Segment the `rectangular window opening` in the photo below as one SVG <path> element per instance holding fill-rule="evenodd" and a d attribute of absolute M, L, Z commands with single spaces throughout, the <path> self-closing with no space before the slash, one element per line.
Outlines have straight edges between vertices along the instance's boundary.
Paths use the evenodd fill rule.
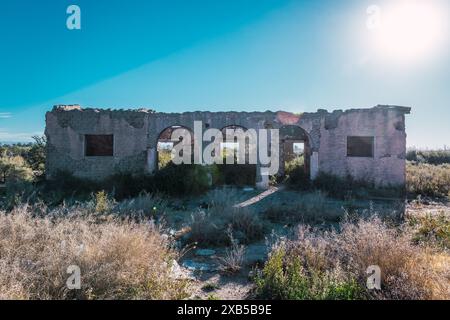
<path fill-rule="evenodd" d="M 347 157 L 374 157 L 374 137 L 366 136 L 347 136 Z"/>
<path fill-rule="evenodd" d="M 113 156 L 114 152 L 114 139 L 113 135 L 85 135 L 85 156 L 89 157 L 98 156 Z"/>

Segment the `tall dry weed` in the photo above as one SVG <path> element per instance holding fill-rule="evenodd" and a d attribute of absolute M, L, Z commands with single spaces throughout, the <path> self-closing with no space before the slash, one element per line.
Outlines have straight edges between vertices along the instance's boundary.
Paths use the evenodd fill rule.
<path fill-rule="evenodd" d="M 74 213 L 70 216 L 35 217 L 31 208 L 25 206 L 17 208 L 10 213 L 0 212 L 0 299 L 174 299 L 186 297 L 185 282 L 176 280 L 171 277 L 171 263 L 178 256 L 170 247 L 169 239 L 162 235 L 158 227 L 151 221 L 138 224 L 128 221 L 122 221 L 112 218 L 100 222 L 96 219 Z M 67 269 L 71 265 L 78 265 L 81 270 L 81 290 L 69 290 L 65 284 L 68 278 Z"/>

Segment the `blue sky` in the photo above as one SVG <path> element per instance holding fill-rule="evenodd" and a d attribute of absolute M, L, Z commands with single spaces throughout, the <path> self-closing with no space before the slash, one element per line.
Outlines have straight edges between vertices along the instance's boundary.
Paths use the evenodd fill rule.
<path fill-rule="evenodd" d="M 237 110 L 285 110 L 294 112 L 340 109 L 388 104 L 412 106 L 414 111 L 407 118 L 408 145 L 432 148 L 450 146 L 450 50 L 449 3 L 443 0 L 426 0 L 433 13 L 419 20 L 426 24 L 420 29 L 401 29 L 401 41 L 393 38 L 380 49 L 376 32 L 367 27 L 368 7 L 375 4 L 388 14 L 394 0 L 297 1 L 281 0 L 167 0 L 163 1 L 135 0 L 57 0 L 5 0 L 0 3 L 0 141 L 29 141 L 31 135 L 43 133 L 45 113 L 55 104 L 80 104 L 84 106 L 121 108 L 146 107 L 165 112 Z M 76 3 L 81 9 L 81 30 L 67 30 L 66 25 L 66 7 Z M 387 34 L 396 34 L 392 29 Z"/>

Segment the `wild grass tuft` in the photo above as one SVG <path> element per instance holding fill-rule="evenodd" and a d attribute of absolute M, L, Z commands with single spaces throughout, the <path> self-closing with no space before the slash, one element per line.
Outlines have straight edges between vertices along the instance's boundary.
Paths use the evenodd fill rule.
<path fill-rule="evenodd" d="M 44 217 L 39 217 L 39 209 L 24 206 L 16 208 L 9 214 L 0 211 L 0 299 L 177 299 L 187 297 L 186 282 L 174 279 L 171 275 L 171 264 L 179 256 L 171 248 L 169 240 L 152 221 L 138 224 L 130 221 L 118 220 L 113 218 L 100 222 L 94 217 L 87 216 L 83 213 L 78 214 L 72 207 L 70 216 L 62 215 L 64 209 Z M 68 278 L 67 269 L 71 264 L 81 268 L 81 290 L 69 290 L 65 284 Z"/>
<path fill-rule="evenodd" d="M 391 227 L 375 217 L 368 220 L 360 220 L 355 223 L 343 222 L 340 226 L 340 231 L 325 232 L 302 226 L 299 229 L 295 239 L 282 242 L 275 246 L 261 274 L 256 281 L 260 297 L 294 299 L 359 299 L 363 298 L 386 299 L 450 299 L 450 286 L 448 282 L 449 265 L 436 267 L 437 256 L 442 261 L 441 255 L 447 255 L 448 262 L 448 254 L 426 247 L 414 245 L 412 232 Z M 366 285 L 367 277 L 366 270 L 371 265 L 379 265 L 382 275 L 381 290 L 367 290 Z"/>

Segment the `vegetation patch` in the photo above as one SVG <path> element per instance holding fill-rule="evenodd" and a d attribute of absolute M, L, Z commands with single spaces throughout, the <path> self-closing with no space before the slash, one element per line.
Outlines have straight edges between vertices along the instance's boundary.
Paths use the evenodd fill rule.
<path fill-rule="evenodd" d="M 268 204 L 262 215 L 266 219 L 274 223 L 278 222 L 287 223 L 305 223 L 309 224 L 324 223 L 332 223 L 339 222 L 344 215 L 344 210 L 335 204 L 330 204 L 330 200 L 325 193 L 318 191 L 298 194 L 295 199 L 288 203 L 282 203 L 272 202 Z"/>
<path fill-rule="evenodd" d="M 443 198 L 448 196 L 450 192 L 450 164 L 434 165 L 418 163 L 407 163 L 406 170 L 407 181 L 406 186 L 408 193 L 414 196 L 419 196 L 439 197 Z"/>
<path fill-rule="evenodd" d="M 59 212 L 50 212 L 44 217 L 39 217 L 39 212 L 27 206 L 14 209 L 9 215 L 0 211 L 0 299 L 180 299 L 188 297 L 186 281 L 174 279 L 171 274 L 171 264 L 179 256 L 171 247 L 169 240 L 153 222 L 138 224 L 130 221 L 120 220 L 110 217 L 101 221 L 91 216 L 87 216 L 74 209 L 70 210 L 70 217 Z M 72 265 L 80 266 L 81 274 L 81 290 L 69 290 L 66 285 L 67 268 Z"/>
<path fill-rule="evenodd" d="M 424 164 L 440 165 L 443 164 L 450 164 L 450 150 L 425 150 L 409 149 L 406 154 L 406 159 L 409 161 Z"/>
<path fill-rule="evenodd" d="M 448 271 L 437 267 L 433 262 L 436 252 L 425 247 L 414 245 L 412 233 L 406 230 L 390 227 L 377 218 L 354 222 L 343 222 L 340 227 L 340 231 L 325 232 L 303 226 L 299 227 L 296 238 L 292 240 L 282 241 L 275 245 L 262 271 L 256 279 L 258 297 L 266 298 L 300 299 L 450 299 L 450 286 L 447 280 Z M 381 290 L 367 290 L 366 285 L 367 277 L 366 270 L 371 265 L 378 265 L 382 271 Z"/>
<path fill-rule="evenodd" d="M 441 212 L 436 214 L 427 213 L 423 215 L 409 216 L 407 220 L 413 229 L 413 240 L 417 243 L 436 244 L 446 249 L 450 249 L 450 217 L 445 212 Z"/>

